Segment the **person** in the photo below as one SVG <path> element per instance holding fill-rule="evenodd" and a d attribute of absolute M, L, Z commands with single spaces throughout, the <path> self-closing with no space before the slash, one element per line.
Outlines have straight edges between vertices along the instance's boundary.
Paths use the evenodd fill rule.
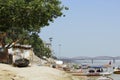
<path fill-rule="evenodd" d="M 109 65 L 111 65 L 111 61 L 110 60 Z"/>

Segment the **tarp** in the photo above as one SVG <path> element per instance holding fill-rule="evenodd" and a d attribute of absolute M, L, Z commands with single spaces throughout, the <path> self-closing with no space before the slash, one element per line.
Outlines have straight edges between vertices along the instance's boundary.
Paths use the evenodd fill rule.
<path fill-rule="evenodd" d="M 57 65 L 58 63 L 59 65 L 63 64 L 63 61 L 58 60 L 60 61 L 55 61 Z"/>

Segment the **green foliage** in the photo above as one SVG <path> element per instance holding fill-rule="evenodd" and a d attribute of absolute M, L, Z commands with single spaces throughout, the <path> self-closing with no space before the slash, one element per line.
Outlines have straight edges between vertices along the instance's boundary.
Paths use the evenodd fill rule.
<path fill-rule="evenodd" d="M 78 64 L 74 64 L 73 67 L 74 69 L 78 69 L 79 67 L 79 65 Z"/>
<path fill-rule="evenodd" d="M 19 40 L 19 43 L 24 44 L 31 44 L 33 46 L 36 56 L 37 54 L 40 58 L 42 55 L 49 56 L 47 57 L 51 56 L 51 52 L 50 49 L 45 47 L 41 39 L 39 38 L 38 33 L 40 33 L 41 28 L 42 28 L 49 25 L 49 23 L 55 21 L 53 20 L 63 15 L 62 12 L 63 9 L 67 9 L 66 7 L 62 6 L 60 1 L 58 0 L 0 0 L 0 32 L 5 33 L 6 35 L 4 39 L 6 40 L 0 40 L 5 42 L 1 42 L 5 44 L 13 42 L 17 40 Z"/>
<path fill-rule="evenodd" d="M 62 11 L 63 7 L 59 5 L 62 3 L 58 0 L 0 0 L 0 26 L 1 30 L 6 31 L 6 29 L 17 28 L 15 29 L 24 28 L 24 30 L 26 30 L 30 32 L 39 32 L 41 27 L 43 27 L 49 25 L 49 22 L 53 22 L 53 19 L 58 17 L 62 15 L 61 9 Z"/>
<path fill-rule="evenodd" d="M 44 45 L 43 41 L 39 38 L 38 34 L 34 33 L 30 36 L 29 43 L 30 44 L 31 44 L 34 49 L 35 54 L 39 57 L 46 56 L 46 57 L 50 57 L 52 54 L 51 55 L 51 50 Z"/>

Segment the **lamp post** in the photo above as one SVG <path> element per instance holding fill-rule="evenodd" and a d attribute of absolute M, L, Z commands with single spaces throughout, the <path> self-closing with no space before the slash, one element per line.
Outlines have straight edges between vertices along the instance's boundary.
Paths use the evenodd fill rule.
<path fill-rule="evenodd" d="M 50 44 L 51 53 L 53 56 L 52 44 L 52 42 L 53 38 L 51 37 L 49 38 Z"/>
<path fill-rule="evenodd" d="M 61 44 L 59 44 L 59 58 L 61 55 Z"/>
<path fill-rule="evenodd" d="M 54 38 L 50 37 L 49 39 L 52 46 L 52 39 Z"/>

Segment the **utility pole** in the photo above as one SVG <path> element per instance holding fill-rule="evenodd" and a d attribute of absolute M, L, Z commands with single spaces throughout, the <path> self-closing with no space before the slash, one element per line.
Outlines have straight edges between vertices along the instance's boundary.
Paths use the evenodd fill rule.
<path fill-rule="evenodd" d="M 59 46 L 59 58 L 61 55 L 61 44 L 57 45 Z"/>
<path fill-rule="evenodd" d="M 53 56 L 52 44 L 52 42 L 53 38 L 51 36 L 49 39 L 50 43 L 50 47 L 52 56 Z"/>
<path fill-rule="evenodd" d="M 52 42 L 53 38 L 51 37 L 49 38 L 50 42 L 50 43 L 52 47 Z"/>

